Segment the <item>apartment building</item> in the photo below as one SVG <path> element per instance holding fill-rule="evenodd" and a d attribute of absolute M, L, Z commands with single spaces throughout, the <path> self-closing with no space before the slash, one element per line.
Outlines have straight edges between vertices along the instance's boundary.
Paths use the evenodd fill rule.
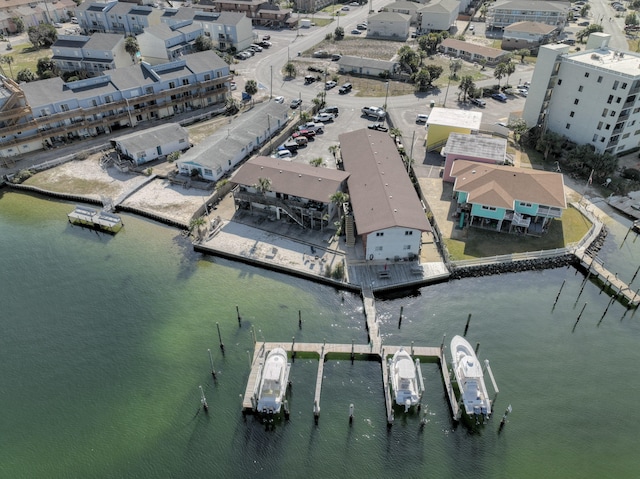
<path fill-rule="evenodd" d="M 95 32 L 114 33 L 118 33 L 126 35 L 136 35 L 142 33 L 145 29 L 152 25 L 158 25 L 161 21 L 162 11 L 151 6 L 134 4 L 125 2 L 112 1 L 107 3 L 93 2 L 85 2 L 76 8 L 76 15 L 79 25 L 86 32 L 91 33 Z"/>
<path fill-rule="evenodd" d="M 486 25 L 487 29 L 501 29 L 517 22 L 536 22 L 554 26 L 560 29 L 564 28 L 570 9 L 570 2 L 545 1 L 541 0 L 534 1 L 514 0 L 507 0 L 505 1 L 499 1 L 489 6 L 486 17 Z"/>
<path fill-rule="evenodd" d="M 60 72 L 70 72 L 83 71 L 90 77 L 95 76 L 114 69 L 132 65 L 134 62 L 131 56 L 125 51 L 125 38 L 122 34 L 96 33 L 92 36 L 76 35 L 59 35 L 56 41 L 51 47 L 53 52 L 52 61 Z"/>
<path fill-rule="evenodd" d="M 585 50 L 569 54 L 569 46 L 560 44 L 544 45 L 540 49 L 529 92 L 523 112 L 523 118 L 530 127 L 538 125 L 546 131 L 553 131 L 579 144 L 591 144 L 598 153 L 618 154 L 639 147 L 640 141 L 640 54 L 618 51 L 608 47 L 610 35 L 602 33 L 590 34 Z"/>
<path fill-rule="evenodd" d="M 145 62 L 111 71 L 92 78 L 66 83 L 59 77 L 27 83 L 19 85 L 7 78 L 0 76 L 0 156 L 14 156 L 54 146 L 71 139 L 84 138 L 111 132 L 118 129 L 136 126 L 139 122 L 156 120 L 193 110 L 218 105 L 223 109 L 229 88 L 229 66 L 212 50 L 192 54 L 167 63 L 153 66 Z"/>

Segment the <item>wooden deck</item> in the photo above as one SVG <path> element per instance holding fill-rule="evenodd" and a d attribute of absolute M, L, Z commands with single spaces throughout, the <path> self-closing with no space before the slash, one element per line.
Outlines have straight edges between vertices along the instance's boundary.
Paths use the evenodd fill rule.
<path fill-rule="evenodd" d="M 430 283 L 447 280 L 451 274 L 443 263 L 420 263 L 408 261 L 393 262 L 367 261 L 350 261 L 348 267 L 348 275 L 350 284 L 369 289 L 374 292 L 379 292 L 400 287 L 407 288 L 416 287 Z"/>
<path fill-rule="evenodd" d="M 588 274 L 594 275 L 603 283 L 605 288 L 609 288 L 618 299 L 627 303 L 628 306 L 635 308 L 640 304 L 640 296 L 637 291 L 635 292 L 624 282 L 617 277 L 617 274 L 613 274 L 605 268 L 603 263 L 597 258 L 592 257 L 583 251 L 575 252 L 576 257 L 580 260 L 581 264 L 588 272 Z"/>

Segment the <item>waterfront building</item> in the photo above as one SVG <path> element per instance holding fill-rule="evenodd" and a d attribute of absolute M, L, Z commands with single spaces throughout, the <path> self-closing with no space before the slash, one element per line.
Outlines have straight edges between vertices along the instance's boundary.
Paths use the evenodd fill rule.
<path fill-rule="evenodd" d="M 445 146 L 441 151 L 440 155 L 445 157 L 445 163 L 443 175 L 443 181 L 450 182 L 454 182 L 455 178 L 451 176 L 451 171 L 454 161 L 464 159 L 481 163 L 497 164 L 502 165 L 507 162 L 507 139 L 505 138 L 486 136 L 477 134 L 473 134 L 450 133 Z"/>
<path fill-rule="evenodd" d="M 123 135 L 111 140 L 111 145 L 122 158 L 132 161 L 137 166 L 166 156 L 177 151 L 182 151 L 186 150 L 190 147 L 188 131 L 177 123 L 169 123 Z"/>
<path fill-rule="evenodd" d="M 539 126 L 545 131 L 552 131 L 563 136 L 576 143 L 592 145 L 598 153 L 620 154 L 638 147 L 640 138 L 640 104 L 637 100 L 640 92 L 640 54 L 620 51 L 608 47 L 610 35 L 602 33 L 590 34 L 585 50 L 569 54 L 569 46 L 560 44 L 541 46 L 522 116 L 529 127 Z"/>
<path fill-rule="evenodd" d="M 153 66 L 145 62 L 127 67 L 111 70 L 106 74 L 83 80 L 65 82 L 59 77 L 27 83 L 19 85 L 7 78 L 0 76 L 0 131 L 0 156 L 13 156 L 54 146 L 72 139 L 99 135 L 113 130 L 136 125 L 140 122 L 166 118 L 184 112 L 217 105 L 223 110 L 229 88 L 229 67 L 214 51 L 204 51 L 180 58 L 172 62 Z"/>

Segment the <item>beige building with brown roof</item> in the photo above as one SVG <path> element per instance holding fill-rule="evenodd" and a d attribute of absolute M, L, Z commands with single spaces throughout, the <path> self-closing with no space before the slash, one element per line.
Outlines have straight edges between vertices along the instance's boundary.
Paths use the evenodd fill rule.
<path fill-rule="evenodd" d="M 500 47 L 505 50 L 513 50 L 522 49 L 537 50 L 540 45 L 551 42 L 557 36 L 558 28 L 552 25 L 548 25 L 544 23 L 527 21 L 515 23 L 504 28 L 503 39 Z"/>
<path fill-rule="evenodd" d="M 462 40 L 458 40 L 450 37 L 444 40 L 438 47 L 442 53 L 463 59 L 470 62 L 478 62 L 485 58 L 487 64 L 491 65 L 499 63 L 508 53 L 502 50 L 466 42 Z"/>
<path fill-rule="evenodd" d="M 455 160 L 450 175 L 455 178 L 454 192 L 458 205 L 457 214 L 461 215 L 463 224 L 470 226 L 502 232 L 542 235 L 546 231 L 551 220 L 562 216 L 562 211 L 567 208 L 564 187 L 564 181 L 561 173 L 488 164 L 465 160 Z"/>

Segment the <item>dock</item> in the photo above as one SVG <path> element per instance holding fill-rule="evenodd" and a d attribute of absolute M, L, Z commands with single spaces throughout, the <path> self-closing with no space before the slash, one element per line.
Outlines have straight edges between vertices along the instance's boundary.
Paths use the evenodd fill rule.
<path fill-rule="evenodd" d="M 104 210 L 99 211 L 95 209 L 83 206 L 76 206 L 74 210 L 68 214 L 68 219 L 70 223 L 95 229 L 111 233 L 117 233 L 123 226 L 122 220 L 119 216 Z"/>
<path fill-rule="evenodd" d="M 640 303 L 640 296 L 637 291 L 632 291 L 629 285 L 622 281 L 617 276 L 606 269 L 602 261 L 596 257 L 591 256 L 584 252 L 576 252 L 575 255 L 580 261 L 581 266 L 587 270 L 587 277 L 591 276 L 595 276 L 599 281 L 603 283 L 603 288 L 608 288 L 615 297 L 631 308 L 636 308 Z"/>
<path fill-rule="evenodd" d="M 399 350 L 403 346 L 383 345 L 379 349 L 373 348 L 371 344 L 309 343 L 299 343 L 294 341 L 289 343 L 277 342 L 256 342 L 251 367 L 243 400 L 242 408 L 244 413 L 254 412 L 256 406 L 257 382 L 268 352 L 276 348 L 283 348 L 291 357 L 298 353 L 317 354 L 319 360 L 315 386 L 313 410 L 314 416 L 317 422 L 320 414 L 321 395 L 325 362 L 333 355 L 349 356 L 353 359 L 375 360 L 381 364 L 382 372 L 382 378 L 388 425 L 392 424 L 394 419 L 393 402 L 390 389 L 387 363 L 386 358 Z M 460 417 L 460 412 L 454 392 L 445 358 L 443 345 L 436 347 L 413 346 L 404 348 L 414 357 L 438 361 L 443 377 L 443 382 L 447 391 L 453 419 L 457 421 Z"/>

